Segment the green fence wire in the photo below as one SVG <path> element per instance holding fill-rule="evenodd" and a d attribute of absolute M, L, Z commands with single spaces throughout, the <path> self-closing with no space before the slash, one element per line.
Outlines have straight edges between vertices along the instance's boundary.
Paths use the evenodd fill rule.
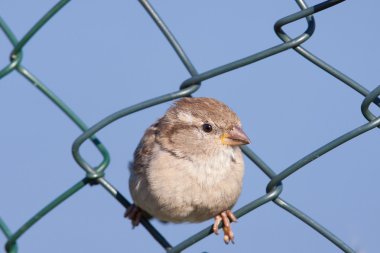
<path fill-rule="evenodd" d="M 376 117 L 368 108 L 373 103 L 380 107 L 380 86 L 373 90 L 369 91 L 346 75 L 320 59 L 300 45 L 312 36 L 315 29 L 315 23 L 313 15 L 340 3 L 345 0 L 330 0 L 310 7 L 302 0 L 295 0 L 301 11 L 279 19 L 274 26 L 274 30 L 283 43 L 233 62 L 212 69 L 199 74 L 188 57 L 167 26 L 147 0 L 139 1 L 171 45 L 188 71 L 191 77 L 183 81 L 179 90 L 151 99 L 121 110 L 110 115 L 89 128 L 81 120 L 68 106 L 35 76 L 22 65 L 22 49 L 41 28 L 70 1 L 68 0 L 61 0 L 52 8 L 19 40 L 15 36 L 4 20 L 0 16 L 0 27 L 13 46 L 10 56 L 10 63 L 0 70 L 0 79 L 15 71 L 27 79 L 64 112 L 83 132 L 74 142 L 72 146 L 72 153 L 76 161 L 86 174 L 84 178 L 80 180 L 33 216 L 15 232 L 11 232 L 4 220 L 0 219 L 0 229 L 7 238 L 5 248 L 7 252 L 17 253 L 17 240 L 45 215 L 88 184 L 94 185 L 99 184 L 106 190 L 122 205 L 127 208 L 131 203 L 104 177 L 104 173 L 110 162 L 110 156 L 106 148 L 95 135 L 99 131 L 113 122 L 128 115 L 165 102 L 182 97 L 191 95 L 199 89 L 203 81 L 285 51 L 291 49 L 297 52 L 303 57 L 339 80 L 365 97 L 361 106 L 361 110 L 368 123 L 360 126 L 335 139 L 302 158 L 278 174 L 273 171 L 260 157 L 247 147 L 242 148 L 245 155 L 260 168 L 263 173 L 270 179 L 266 189 L 266 194 L 244 206 L 235 212 L 238 218 L 271 201 L 302 221 L 339 248 L 345 252 L 355 252 L 352 248 L 316 221 L 280 197 L 283 188 L 282 181 L 307 164 L 344 143 L 372 129 L 380 126 L 380 117 Z M 213 233 L 210 225 L 177 245 L 172 246 L 148 220 L 142 220 L 142 224 L 146 229 L 167 252 L 180 252 Z M 91 166 L 80 154 L 81 145 L 88 140 L 92 141 L 102 156 L 102 162 L 96 166 Z M 308 25 L 306 31 L 293 39 L 283 31 L 282 27 L 300 19 L 306 19 Z"/>

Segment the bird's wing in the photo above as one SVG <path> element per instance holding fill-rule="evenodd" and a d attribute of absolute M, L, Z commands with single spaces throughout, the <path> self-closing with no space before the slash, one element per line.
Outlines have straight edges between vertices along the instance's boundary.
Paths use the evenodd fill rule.
<path fill-rule="evenodd" d="M 155 145 L 156 141 L 156 135 L 158 130 L 157 128 L 158 122 L 156 122 L 147 129 L 144 134 L 141 140 L 134 153 L 134 161 L 130 163 L 129 167 L 132 173 L 139 175 L 138 174 L 146 173 L 146 168 L 148 167 L 153 154 L 153 149 Z"/>

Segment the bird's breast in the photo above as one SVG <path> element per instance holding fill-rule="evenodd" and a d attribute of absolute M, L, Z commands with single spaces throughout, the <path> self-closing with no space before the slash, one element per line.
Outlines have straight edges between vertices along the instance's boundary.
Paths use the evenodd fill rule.
<path fill-rule="evenodd" d="M 160 152 L 151 162 L 147 176 L 147 185 L 149 189 L 148 193 L 145 192 L 145 199 L 140 201 L 140 206 L 154 216 L 167 221 L 180 222 L 184 221 L 197 222 L 208 219 L 219 213 L 232 207 L 235 203 L 240 193 L 241 189 L 243 173 L 243 162 L 240 150 L 232 149 L 226 149 L 216 155 L 189 159 L 183 159 L 175 157 L 165 152 Z"/>

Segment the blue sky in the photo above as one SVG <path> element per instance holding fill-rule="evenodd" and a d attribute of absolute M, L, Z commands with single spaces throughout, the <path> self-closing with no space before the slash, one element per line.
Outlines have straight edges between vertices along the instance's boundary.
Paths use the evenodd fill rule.
<path fill-rule="evenodd" d="M 23 64 L 67 104 L 90 126 L 116 111 L 147 99 L 178 90 L 179 85 L 190 76 L 157 27 L 137 1 L 97 1 L 70 1 L 23 49 Z M 226 103 L 238 113 L 252 142 L 249 147 L 278 173 L 312 151 L 343 134 L 367 122 L 359 110 L 364 97 L 304 59 L 291 49 L 274 56 L 206 81 L 194 96 L 214 97 Z M 0 136 L 1 171 L 0 186 L 0 216 L 14 232 L 28 219 L 56 197 L 84 177 L 84 173 L 72 158 L 71 145 L 81 132 L 67 117 L 32 85 L 17 73 L 13 72 L 0 80 L 0 110 L 2 117 Z M 284 189 L 281 197 L 309 215 L 359 252 L 376 252 L 380 224 L 377 179 L 379 175 L 377 145 L 380 135 L 378 130 L 374 129 L 322 156 L 283 181 Z M 153 5 L 172 31 L 200 73 L 282 43 L 272 30 L 275 21 L 299 10 L 294 1 L 240 1 L 233 4 L 226 1 L 151 1 Z M 19 252 L 164 252 L 141 226 L 132 230 L 129 222 L 123 218 L 124 209 L 100 186 L 86 186 L 38 222 L 18 240 Z M 377 14 L 380 6 L 378 1 L 347 1 L 315 15 L 317 31 L 303 46 L 371 91 L 380 84 L 378 60 L 380 56 Z M 233 227 L 236 237 L 236 244 L 225 246 L 221 236 L 211 235 L 184 252 L 341 252 L 334 245 L 300 221 L 271 202 L 242 217 Z M 101 130 L 97 135 L 110 152 L 111 162 L 106 171 L 106 178 L 129 199 L 127 165 L 144 130 L 171 106 L 169 102 L 123 118 Z M 22 37 L 57 1 L 20 1 L 2 0 L 0 4 L 0 14 L 18 38 Z M 235 209 L 263 195 L 269 180 L 254 164 L 246 160 L 246 172 L 242 194 Z M 212 220 L 199 224 L 163 224 L 151 221 L 173 246 L 211 224 Z M 92 145 L 85 143 L 81 150 L 82 156 L 93 165 L 99 163 L 101 157 Z M 7 65 L 12 46 L 0 33 L 0 66 Z M 301 20 L 283 28 L 293 37 L 305 31 L 306 22 Z M 5 237 L 0 234 L 0 244 L 5 245 Z M 312 6 L 320 1 L 307 1 Z M 379 110 L 370 106 L 375 115 Z"/>

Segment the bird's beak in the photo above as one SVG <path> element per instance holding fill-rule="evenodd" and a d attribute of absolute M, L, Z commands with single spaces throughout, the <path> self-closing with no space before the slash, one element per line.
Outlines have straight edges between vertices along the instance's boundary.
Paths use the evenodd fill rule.
<path fill-rule="evenodd" d="M 231 130 L 225 133 L 221 136 L 221 140 L 224 145 L 236 146 L 241 145 L 249 144 L 251 142 L 250 141 L 248 137 L 240 127 L 236 126 L 234 126 Z"/>

